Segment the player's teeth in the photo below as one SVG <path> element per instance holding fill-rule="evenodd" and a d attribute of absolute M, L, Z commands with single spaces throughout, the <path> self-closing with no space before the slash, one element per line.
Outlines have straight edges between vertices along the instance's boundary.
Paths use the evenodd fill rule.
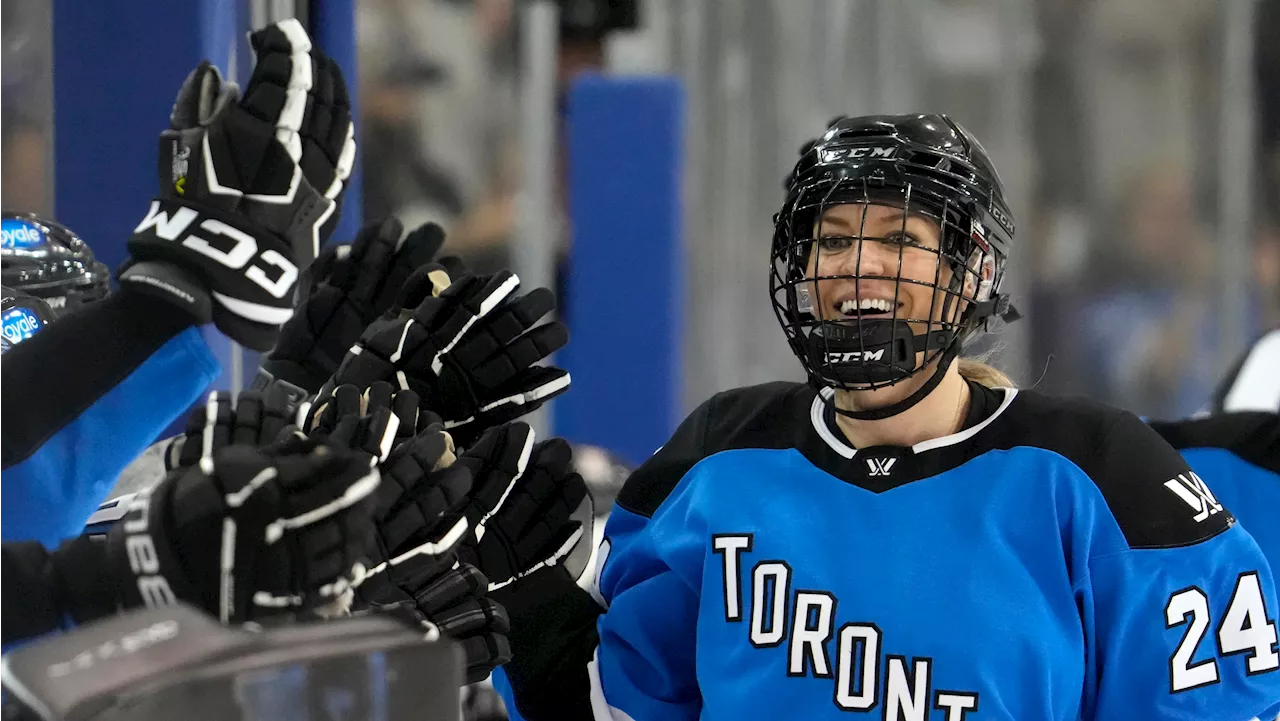
<path fill-rule="evenodd" d="M 885 299 L 863 299 L 859 300 L 849 299 L 840 304 L 840 312 L 847 315 L 862 311 L 874 311 L 888 312 L 894 304 L 890 301 Z"/>

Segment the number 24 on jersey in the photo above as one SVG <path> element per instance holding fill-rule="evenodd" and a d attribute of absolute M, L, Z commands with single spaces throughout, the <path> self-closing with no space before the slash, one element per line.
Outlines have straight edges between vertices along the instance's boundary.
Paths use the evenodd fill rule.
<path fill-rule="evenodd" d="M 1277 628 L 1269 618 L 1259 578 L 1256 570 L 1240 574 L 1225 613 L 1217 623 L 1215 636 L 1222 663 L 1234 662 L 1227 657 L 1245 654 L 1241 662 L 1246 664 L 1248 676 L 1280 669 L 1280 654 L 1277 650 Z M 1213 620 L 1207 594 L 1198 587 L 1192 586 L 1172 594 L 1165 607 L 1166 627 L 1170 629 L 1186 624 L 1187 628 L 1170 661 L 1170 691 L 1176 693 L 1214 684 L 1219 681 L 1219 660 L 1213 656 L 1198 662 L 1194 660 Z"/>

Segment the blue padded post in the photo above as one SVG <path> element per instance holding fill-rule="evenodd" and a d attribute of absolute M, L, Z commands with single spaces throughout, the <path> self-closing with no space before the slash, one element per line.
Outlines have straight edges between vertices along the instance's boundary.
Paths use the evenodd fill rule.
<path fill-rule="evenodd" d="M 678 79 L 663 76 L 623 77 L 589 75 L 578 78 L 570 89 L 567 120 L 569 189 L 572 238 L 565 314 L 572 334 L 569 346 L 558 355 L 558 362 L 572 373 L 573 388 L 555 404 L 555 431 L 572 442 L 596 444 L 612 451 L 633 463 L 642 462 L 667 440 L 681 416 L 682 341 L 684 291 L 681 198 L 684 89 Z"/>
<path fill-rule="evenodd" d="M 361 156 L 358 146 L 360 135 L 357 98 L 358 85 L 357 64 L 355 4 L 354 0 L 312 0 L 309 6 L 309 32 L 317 46 L 338 64 L 345 78 L 352 108 L 353 120 L 356 124 L 357 154 L 355 165 L 346 186 L 340 219 L 329 242 L 349 242 L 353 240 L 361 224 Z"/>
<path fill-rule="evenodd" d="M 85 239 L 99 258 L 114 270 L 127 256 L 127 238 L 145 214 L 157 187 L 157 156 L 160 131 L 168 126 L 169 113 L 182 80 L 203 59 L 209 59 L 227 73 L 238 44 L 245 45 L 242 0 L 195 0 L 180 2 L 138 2 L 134 0 L 53 0 L 55 216 Z M 204 334 L 225 372 L 214 386 L 229 388 L 230 342 L 210 326 Z"/>

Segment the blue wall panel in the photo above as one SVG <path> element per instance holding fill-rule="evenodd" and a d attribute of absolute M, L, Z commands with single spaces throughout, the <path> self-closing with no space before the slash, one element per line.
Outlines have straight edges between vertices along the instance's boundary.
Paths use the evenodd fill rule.
<path fill-rule="evenodd" d="M 573 386 L 555 405 L 555 431 L 573 442 L 597 444 L 613 451 L 635 464 L 646 459 L 669 437 L 681 412 L 681 350 L 684 292 L 681 206 L 683 91 L 679 80 L 665 77 L 618 77 L 587 75 L 576 80 L 570 92 L 568 106 L 569 194 L 573 238 L 567 292 L 571 342 L 556 358 L 572 374 Z"/>
<path fill-rule="evenodd" d="M 340 66 L 346 80 L 352 108 L 358 108 L 357 99 L 358 86 L 355 17 L 355 0 L 314 0 L 310 5 L 310 31 L 316 44 Z M 330 242 L 349 242 L 354 239 L 361 222 L 361 155 L 357 146 L 357 157 L 354 169 L 346 188 L 341 216 Z M 357 144 L 360 137 L 359 119 L 353 116 L 356 127 Z"/>
<path fill-rule="evenodd" d="M 235 65 L 237 82 L 247 81 L 247 14 L 242 0 L 187 0 L 163 3 L 156 0 L 53 0 L 55 216 L 86 239 L 98 257 L 114 270 L 127 258 L 126 242 L 157 191 L 157 158 L 159 133 L 166 128 L 176 93 L 188 73 L 203 59 L 209 59 L 226 73 Z M 225 372 L 214 386 L 230 388 L 228 371 L 233 350 L 228 340 L 211 326 L 203 332 Z M 169 431 L 182 427 L 179 420 Z"/>

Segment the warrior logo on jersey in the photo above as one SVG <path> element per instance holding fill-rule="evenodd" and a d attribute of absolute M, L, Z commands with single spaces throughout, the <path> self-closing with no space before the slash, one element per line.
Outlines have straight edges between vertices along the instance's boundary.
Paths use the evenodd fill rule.
<path fill-rule="evenodd" d="M 885 642 L 893 642 L 875 622 L 847 622 L 837 627 L 835 610 L 839 600 L 829 591 L 792 589 L 793 577 L 791 566 L 783 560 L 761 560 L 749 568 L 750 589 L 742 589 L 743 556 L 753 550 L 753 533 L 738 534 L 715 534 L 712 541 L 713 552 L 722 557 L 725 621 L 732 623 L 750 622 L 744 633 L 752 646 L 758 649 L 786 646 L 786 676 L 830 679 L 834 686 L 832 701 L 840 710 L 865 712 L 879 707 L 887 721 L 925 721 L 938 717 L 951 721 L 967 721 L 979 708 L 979 693 L 970 691 L 935 690 L 933 658 L 890 653 Z"/>
<path fill-rule="evenodd" d="M 881 459 L 867 458 L 866 462 L 868 466 L 870 476 L 889 476 L 893 467 L 896 462 L 897 458 L 887 458 Z"/>
<path fill-rule="evenodd" d="M 1181 474 L 1175 478 L 1165 482 L 1164 485 L 1174 492 L 1196 512 L 1194 520 L 1198 522 L 1202 522 L 1211 516 L 1222 511 L 1223 507 L 1216 499 L 1203 480 L 1194 471 L 1187 474 Z"/>

